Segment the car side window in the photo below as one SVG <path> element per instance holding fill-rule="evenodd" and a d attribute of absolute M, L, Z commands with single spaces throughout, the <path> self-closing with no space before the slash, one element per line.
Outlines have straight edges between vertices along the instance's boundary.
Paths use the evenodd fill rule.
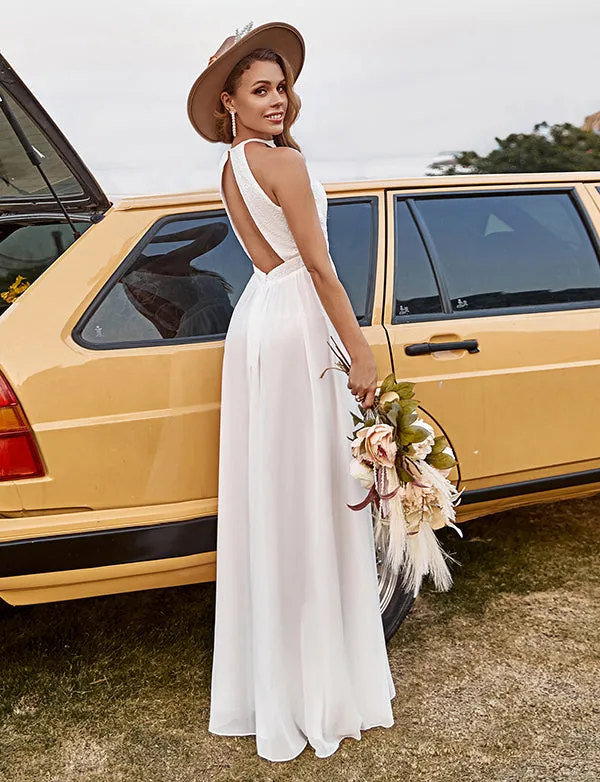
<path fill-rule="evenodd" d="M 442 308 L 438 288 L 429 258 L 416 224 L 405 199 L 396 199 L 394 208 L 395 222 L 394 230 L 395 240 L 394 308 L 392 315 L 392 323 L 397 323 L 410 318 L 415 315 L 428 315 L 442 312 Z"/>
<path fill-rule="evenodd" d="M 180 215 L 161 219 L 149 232 L 108 281 L 74 331 L 84 344 L 94 347 L 122 347 L 129 344 L 154 344 L 169 340 L 187 341 L 200 339 L 213 340 L 224 339 L 234 307 L 252 272 L 252 266 L 231 228 L 228 218 L 221 209 L 200 214 Z"/>
<path fill-rule="evenodd" d="M 233 310 L 252 273 L 252 265 L 240 244 L 223 209 L 205 213 L 164 218 L 155 225 L 110 278 L 74 330 L 74 337 L 88 347 L 106 348 L 160 343 L 166 340 L 224 340 Z M 371 320 L 376 261 L 377 213 L 377 198 L 332 199 L 328 213 L 328 230 L 330 249 L 340 280 L 347 291 L 359 323 L 370 324 Z"/>
<path fill-rule="evenodd" d="M 327 229 L 330 253 L 340 280 L 346 291 L 350 300 L 359 325 L 370 325 L 372 320 L 373 300 L 377 258 L 378 212 L 378 201 L 376 197 L 330 199 L 328 207 L 328 220 Z"/>
<path fill-rule="evenodd" d="M 439 266 L 453 312 L 468 313 L 479 310 L 600 302 L 600 265 L 596 247 L 569 192 L 538 193 L 459 195 L 420 198 L 414 199 L 415 209 L 430 241 L 434 260 Z"/>

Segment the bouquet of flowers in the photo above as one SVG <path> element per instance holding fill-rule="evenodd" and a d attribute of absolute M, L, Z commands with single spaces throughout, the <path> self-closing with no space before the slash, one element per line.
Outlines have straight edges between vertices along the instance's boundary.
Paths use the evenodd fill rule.
<path fill-rule="evenodd" d="M 462 538 L 462 532 L 455 523 L 455 506 L 459 503 L 461 494 L 448 479 L 451 468 L 457 463 L 451 448 L 443 435 L 435 436 L 433 428 L 417 415 L 419 403 L 414 397 L 414 383 L 398 382 L 391 373 L 377 390 L 373 407 L 365 409 L 359 405 L 360 416 L 352 412 L 353 423 L 358 427 L 353 433 L 350 472 L 368 492 L 362 503 L 347 506 L 359 512 L 371 502 L 376 547 L 383 552 L 382 568 L 387 578 L 400 578 L 404 588 L 417 596 L 424 576 L 430 574 L 438 591 L 448 591 L 452 584 L 452 578 L 444 559 L 458 562 L 443 550 L 433 530 L 451 525 Z M 331 336 L 332 350 L 338 359 L 335 367 L 328 367 L 321 376 L 329 369 L 339 369 L 349 375 L 350 365 Z"/>

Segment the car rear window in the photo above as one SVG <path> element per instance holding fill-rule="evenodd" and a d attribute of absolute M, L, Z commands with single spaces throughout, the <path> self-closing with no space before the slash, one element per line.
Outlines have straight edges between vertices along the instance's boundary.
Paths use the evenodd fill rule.
<path fill-rule="evenodd" d="M 48 219 L 33 223 L 29 220 L 11 220 L 4 222 L 0 220 L 0 316 L 14 303 L 41 274 L 46 271 L 74 240 L 72 229 L 64 220 Z M 78 221 L 73 223 L 81 234 L 92 224 L 88 221 Z"/>
<path fill-rule="evenodd" d="M 21 198 L 28 201 L 34 196 L 40 197 L 52 195 L 36 166 L 32 164 L 4 114 L 0 111 L 0 201 L 4 199 L 17 200 Z M 50 143 L 45 133 L 6 91 L 1 91 L 0 96 L 10 107 L 29 141 L 42 158 L 44 171 L 59 197 L 75 196 L 83 194 L 81 186 L 67 166 Z"/>

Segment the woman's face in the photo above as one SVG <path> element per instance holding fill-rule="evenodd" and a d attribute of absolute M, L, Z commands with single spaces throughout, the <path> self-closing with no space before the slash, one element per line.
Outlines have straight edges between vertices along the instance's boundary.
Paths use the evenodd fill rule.
<path fill-rule="evenodd" d="M 282 69 L 277 63 L 266 61 L 254 61 L 250 67 L 243 72 L 234 95 L 230 96 L 224 92 L 222 96 L 228 110 L 232 108 L 236 111 L 237 136 L 242 131 L 264 136 L 278 135 L 283 131 L 285 115 L 288 105 L 287 87 Z"/>

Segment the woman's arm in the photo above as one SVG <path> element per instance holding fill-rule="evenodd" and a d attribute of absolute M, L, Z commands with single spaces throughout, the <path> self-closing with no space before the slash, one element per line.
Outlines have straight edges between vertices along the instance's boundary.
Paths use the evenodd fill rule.
<path fill-rule="evenodd" d="M 278 147 L 270 153 L 276 152 L 276 166 L 271 168 L 271 186 L 285 216 L 302 258 L 311 276 L 321 302 L 343 343 L 351 359 L 351 368 L 348 385 L 354 394 L 365 395 L 363 406 L 372 407 L 377 386 L 377 369 L 372 351 L 359 326 L 346 291 L 332 268 L 326 241 L 322 230 L 305 160 L 301 153 L 291 147 Z"/>

